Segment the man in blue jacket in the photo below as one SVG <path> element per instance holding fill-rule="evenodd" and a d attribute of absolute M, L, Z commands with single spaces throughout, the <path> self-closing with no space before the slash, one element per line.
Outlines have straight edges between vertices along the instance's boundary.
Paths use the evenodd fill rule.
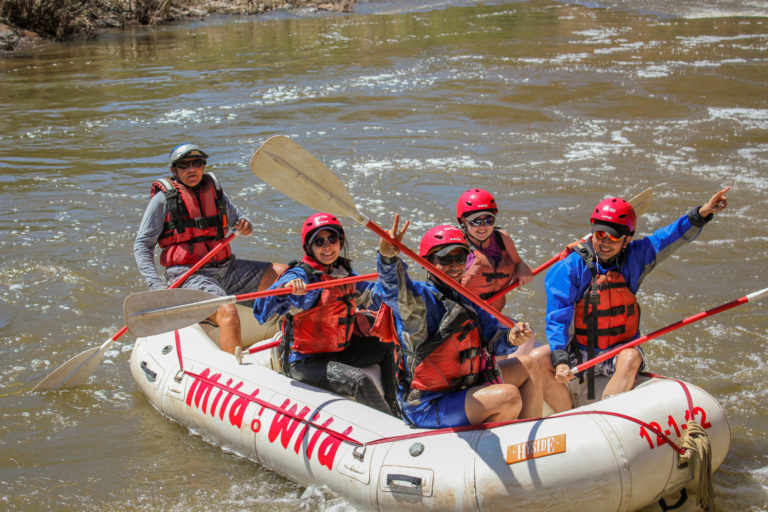
<path fill-rule="evenodd" d="M 546 276 L 545 285 L 547 295 L 546 324 L 547 346 L 537 348 L 531 354 L 543 368 L 544 400 L 558 412 L 572 408 L 570 389 L 576 382 L 570 368 L 639 337 L 639 308 L 635 296 L 646 275 L 660 262 L 682 245 L 695 239 L 704 225 L 727 206 L 726 194 L 731 187 L 727 187 L 712 196 L 709 201 L 647 237 L 633 241 L 636 225 L 636 214 L 629 203 L 619 198 L 605 199 L 596 206 L 591 217 L 591 236 L 582 243 L 572 246 L 573 251 L 553 266 Z M 644 365 L 642 349 L 638 346 L 620 351 L 617 356 L 587 370 L 589 399 L 594 398 L 594 374 L 600 374 L 610 378 L 603 392 L 602 398 L 632 389 L 638 372 Z"/>

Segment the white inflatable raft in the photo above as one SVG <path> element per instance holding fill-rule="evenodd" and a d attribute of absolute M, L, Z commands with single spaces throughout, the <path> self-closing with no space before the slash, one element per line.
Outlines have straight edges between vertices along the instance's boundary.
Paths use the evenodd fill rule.
<path fill-rule="evenodd" d="M 571 511 L 575 510 L 604 511 L 662 510 L 659 500 L 668 506 L 681 501 L 680 510 L 696 510 L 697 464 L 680 464 L 680 447 L 691 414 L 709 436 L 712 472 L 721 464 L 730 446 L 730 428 L 722 408 L 714 398 L 696 386 L 678 380 L 647 376 L 633 391 L 542 419 L 462 429 L 421 430 L 407 427 L 403 421 L 346 398 L 297 382 L 275 371 L 276 357 L 272 350 L 244 354 L 242 364 L 217 347 L 214 327 L 196 325 L 173 332 L 137 339 L 131 358 L 132 376 L 153 405 L 165 415 L 212 440 L 303 485 L 326 485 L 362 510 Z M 243 324 L 252 341 L 272 334 L 276 329 L 260 327 L 256 322 Z M 241 318 L 249 318 L 247 309 L 242 311 Z"/>

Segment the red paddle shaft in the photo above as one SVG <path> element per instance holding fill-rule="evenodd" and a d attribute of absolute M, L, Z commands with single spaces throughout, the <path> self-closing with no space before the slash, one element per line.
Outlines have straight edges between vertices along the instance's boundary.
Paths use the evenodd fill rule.
<path fill-rule="evenodd" d="M 234 232 L 225 238 L 215 246 L 200 260 L 191 267 L 173 283 L 169 287 L 169 289 L 177 288 L 183 284 L 189 276 L 190 276 L 210 261 L 219 251 L 225 247 L 237 236 L 238 232 Z M 124 325 L 116 334 L 112 336 L 111 340 L 115 341 L 118 339 L 128 331 L 128 326 Z"/>
<path fill-rule="evenodd" d="M 376 273 L 362 275 L 349 277 L 331 281 L 323 281 L 307 285 L 307 290 L 332 286 L 336 286 L 353 283 L 361 281 L 369 281 L 374 280 L 378 277 Z M 242 296 L 235 296 L 240 300 L 246 300 L 266 296 L 288 294 L 292 292 L 292 287 L 286 287 L 271 290 L 267 290 L 260 292 L 256 292 Z M 280 344 L 283 339 L 278 339 L 264 344 L 248 348 L 248 353 L 255 353 L 270 349 Z"/>
<path fill-rule="evenodd" d="M 321 281 L 309 284 L 305 287 L 308 290 L 338 286 L 356 283 L 362 281 L 371 281 L 377 279 L 377 273 L 372 273 L 363 275 L 351 276 L 346 278 L 336 279 L 329 281 Z M 212 301 L 224 299 L 234 299 L 233 302 L 237 302 L 270 296 L 283 295 L 293 293 L 293 287 L 278 288 L 225 297 L 214 299 Z"/>
<path fill-rule="evenodd" d="M 503 296 L 507 293 L 513 290 L 519 286 L 519 280 L 516 280 L 507 287 L 497 292 L 491 296 L 487 299 L 486 299 L 488 303 L 492 303 L 499 298 Z M 560 255 L 558 254 L 538 267 L 532 271 L 532 275 L 536 275 L 550 266 L 556 262 L 560 259 Z"/>
<path fill-rule="evenodd" d="M 602 354 L 575 367 L 571 368 L 571 373 L 576 373 L 581 372 L 597 364 L 613 357 L 621 351 L 625 349 L 632 348 L 671 331 L 695 322 L 704 318 L 712 316 L 750 301 L 755 300 L 768 293 L 768 288 L 758 291 L 722 305 L 696 314 L 669 325 Z"/>
<path fill-rule="evenodd" d="M 484 310 L 493 316 L 503 325 L 509 328 L 514 327 L 515 323 L 509 318 L 505 316 L 486 302 L 473 292 L 462 285 L 427 261 L 427 260 L 415 253 L 399 241 L 390 236 L 391 235 L 373 222 L 369 220 L 366 226 L 378 235 L 386 240 L 391 244 L 397 247 L 405 254 L 412 259 L 417 262 L 431 273 L 435 275 L 443 282 Z"/>

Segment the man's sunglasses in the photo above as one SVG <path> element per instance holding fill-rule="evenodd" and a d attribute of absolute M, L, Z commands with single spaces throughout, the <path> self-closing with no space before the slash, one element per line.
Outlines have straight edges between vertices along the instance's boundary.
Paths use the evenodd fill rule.
<path fill-rule="evenodd" d="M 594 237 L 601 241 L 606 239 L 612 242 L 618 242 L 624 239 L 624 236 L 617 237 L 605 231 L 597 231 L 593 233 Z"/>
<path fill-rule="evenodd" d="M 326 245 L 326 242 L 331 245 L 335 245 L 339 240 L 339 235 L 333 234 L 325 238 L 317 237 L 313 239 L 312 244 L 314 247 L 320 248 Z"/>
<path fill-rule="evenodd" d="M 488 216 L 479 217 L 472 220 L 467 220 L 468 224 L 474 227 L 486 226 L 490 226 L 494 225 L 495 221 L 495 217 L 492 215 L 486 215 Z"/>
<path fill-rule="evenodd" d="M 459 254 L 453 255 L 439 256 L 435 256 L 435 262 L 439 264 L 444 266 L 448 266 L 454 263 L 461 264 L 465 264 L 467 260 L 468 254 L 467 252 L 462 252 Z"/>
<path fill-rule="evenodd" d="M 174 164 L 177 169 L 184 170 L 190 168 L 197 168 L 201 167 L 205 165 L 205 161 L 201 159 L 193 159 L 195 160 L 181 161 Z"/>

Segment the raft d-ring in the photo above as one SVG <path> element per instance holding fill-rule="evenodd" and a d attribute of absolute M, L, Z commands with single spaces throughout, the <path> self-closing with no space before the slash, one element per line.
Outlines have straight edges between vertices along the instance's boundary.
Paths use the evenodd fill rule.
<path fill-rule="evenodd" d="M 365 454 L 366 450 L 366 446 L 364 445 L 359 445 L 354 448 L 352 453 L 354 458 L 355 458 L 360 461 L 363 461 L 364 459 Z"/>
<path fill-rule="evenodd" d="M 167 345 L 162 348 L 161 353 L 164 355 L 166 355 L 172 351 L 172 349 L 173 349 L 171 345 Z"/>
<path fill-rule="evenodd" d="M 180 369 L 176 374 L 174 377 L 174 381 L 178 383 L 181 383 L 182 380 L 184 375 L 184 370 L 182 369 Z"/>

